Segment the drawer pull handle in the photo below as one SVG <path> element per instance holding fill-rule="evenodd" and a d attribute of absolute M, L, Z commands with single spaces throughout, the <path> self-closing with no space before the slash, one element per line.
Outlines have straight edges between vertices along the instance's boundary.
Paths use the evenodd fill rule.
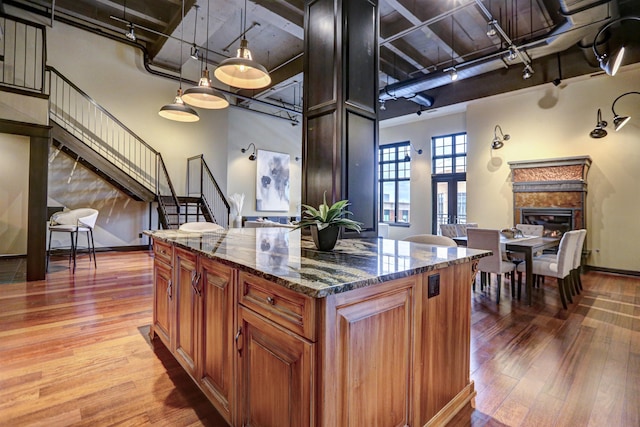
<path fill-rule="evenodd" d="M 269 296 L 267 296 L 266 299 L 267 303 L 271 305 L 275 305 L 275 299 L 273 297 Z"/>

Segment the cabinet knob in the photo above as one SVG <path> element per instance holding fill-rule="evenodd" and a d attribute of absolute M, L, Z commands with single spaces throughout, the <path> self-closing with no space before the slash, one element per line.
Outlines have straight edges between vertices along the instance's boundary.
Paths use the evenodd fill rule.
<path fill-rule="evenodd" d="M 267 296 L 266 299 L 267 303 L 271 305 L 275 305 L 275 299 L 273 297 L 269 296 Z"/>

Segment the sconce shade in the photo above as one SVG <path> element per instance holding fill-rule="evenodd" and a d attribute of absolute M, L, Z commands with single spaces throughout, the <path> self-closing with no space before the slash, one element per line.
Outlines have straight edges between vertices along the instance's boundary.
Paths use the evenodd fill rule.
<path fill-rule="evenodd" d="M 607 29 L 615 24 L 629 20 L 633 20 L 640 21 L 640 17 L 636 16 L 626 16 L 611 21 L 600 28 L 596 35 L 592 44 L 594 54 L 600 65 L 601 69 L 611 76 L 614 76 L 617 72 L 622 63 L 625 51 L 624 44 L 610 52 L 605 52 L 601 54 L 598 52 L 597 47 L 598 41 L 602 33 Z"/>
<path fill-rule="evenodd" d="M 242 148 L 241 151 L 242 153 L 246 153 L 250 148 L 252 148 L 252 152 L 248 157 L 250 161 L 255 161 L 256 159 L 256 148 L 254 143 L 250 143 L 247 148 Z"/>
<path fill-rule="evenodd" d="M 184 104 L 182 97 L 182 90 L 178 88 L 177 94 L 172 104 L 163 105 L 158 114 L 167 119 L 182 122 L 196 122 L 199 120 L 199 116 L 194 109 Z"/>
<path fill-rule="evenodd" d="M 249 50 L 247 40 L 243 38 L 235 58 L 230 58 L 221 62 L 214 72 L 215 77 L 220 81 L 230 86 L 246 89 L 258 89 L 268 86 L 271 82 L 271 78 L 265 67 L 253 60 Z"/>
<path fill-rule="evenodd" d="M 223 109 L 229 106 L 229 103 L 224 94 L 211 86 L 211 81 L 209 77 L 209 70 L 205 68 L 202 73 L 198 86 L 186 89 L 182 97 L 183 101 L 188 104 L 196 107 L 208 109 Z"/>
<path fill-rule="evenodd" d="M 629 116 L 617 116 L 617 114 L 614 118 L 613 122 L 615 127 L 615 130 L 618 131 L 623 127 L 630 121 L 631 117 Z"/>
<path fill-rule="evenodd" d="M 495 150 L 502 148 L 504 146 L 504 142 L 509 140 L 510 139 L 510 135 L 508 134 L 504 134 L 500 126 L 497 124 L 494 128 L 494 137 L 491 144 L 491 148 Z"/>

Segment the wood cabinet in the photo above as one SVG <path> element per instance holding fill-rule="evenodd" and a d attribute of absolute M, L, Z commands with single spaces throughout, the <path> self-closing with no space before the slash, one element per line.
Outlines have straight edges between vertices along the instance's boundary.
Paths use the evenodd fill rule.
<path fill-rule="evenodd" d="M 154 255 L 153 278 L 154 290 L 153 288 L 154 303 L 152 327 L 150 332 L 151 336 L 157 335 L 169 349 L 173 348 L 171 337 L 174 322 L 173 319 L 173 290 L 172 269 L 171 265 L 172 259 L 172 246 L 162 242 L 154 242 Z"/>
<path fill-rule="evenodd" d="M 312 388 L 314 384 L 313 372 L 312 343 L 244 307 L 239 307 L 240 340 L 238 345 L 239 365 L 239 398 L 238 402 L 239 420 L 237 425 L 248 426 L 298 427 L 315 425 L 312 412 L 313 404 Z"/>
<path fill-rule="evenodd" d="M 196 378 L 196 365 L 199 361 L 198 353 L 199 349 L 199 336 L 201 325 L 201 300 L 202 290 L 200 284 L 200 276 L 197 270 L 197 258 L 196 254 L 176 247 L 174 255 L 175 295 L 176 322 L 174 332 L 174 354 L 176 358 L 192 377 Z"/>
<path fill-rule="evenodd" d="M 349 426 L 425 426 L 444 425 L 476 395 L 469 377 L 470 333 L 470 288 L 477 261 L 457 264 L 318 298 L 314 298 L 258 276 L 227 265 L 198 252 L 162 244 L 155 245 L 153 330 L 160 338 L 230 425 L 246 427 Z"/>
<path fill-rule="evenodd" d="M 198 370 L 198 382 L 203 391 L 229 423 L 232 424 L 235 388 L 233 368 L 235 353 L 234 339 L 235 329 L 235 271 L 229 267 L 200 256 L 199 263 L 200 285 L 202 289 L 202 319 L 198 322 L 201 326 L 200 364 Z"/>

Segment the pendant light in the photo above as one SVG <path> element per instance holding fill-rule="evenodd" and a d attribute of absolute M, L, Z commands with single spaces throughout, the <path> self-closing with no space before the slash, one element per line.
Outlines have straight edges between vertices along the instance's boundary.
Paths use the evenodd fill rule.
<path fill-rule="evenodd" d="M 195 122 L 199 120 L 198 113 L 192 108 L 184 104 L 182 97 L 182 49 L 184 21 L 184 0 L 182 0 L 182 15 L 181 26 L 180 49 L 180 73 L 179 88 L 173 103 L 165 105 L 161 108 L 158 114 L 167 119 L 182 122 Z"/>
<path fill-rule="evenodd" d="M 220 81 L 231 86 L 246 89 L 258 89 L 268 86 L 271 82 L 271 78 L 265 67 L 253 60 L 246 38 L 246 24 L 247 4 L 246 0 L 245 1 L 244 22 L 242 30 L 242 37 L 236 57 L 227 59 L 221 62 L 219 66 L 215 69 L 214 75 Z"/>
<path fill-rule="evenodd" d="M 186 89 L 183 96 L 183 101 L 190 105 L 201 108 L 210 109 L 223 109 L 229 106 L 229 103 L 224 94 L 212 87 L 211 81 L 209 76 L 208 63 L 209 18 L 209 5 L 210 1 L 208 0 L 207 5 L 207 30 L 206 35 L 207 39 L 205 56 L 204 61 L 204 68 L 198 86 Z"/>

